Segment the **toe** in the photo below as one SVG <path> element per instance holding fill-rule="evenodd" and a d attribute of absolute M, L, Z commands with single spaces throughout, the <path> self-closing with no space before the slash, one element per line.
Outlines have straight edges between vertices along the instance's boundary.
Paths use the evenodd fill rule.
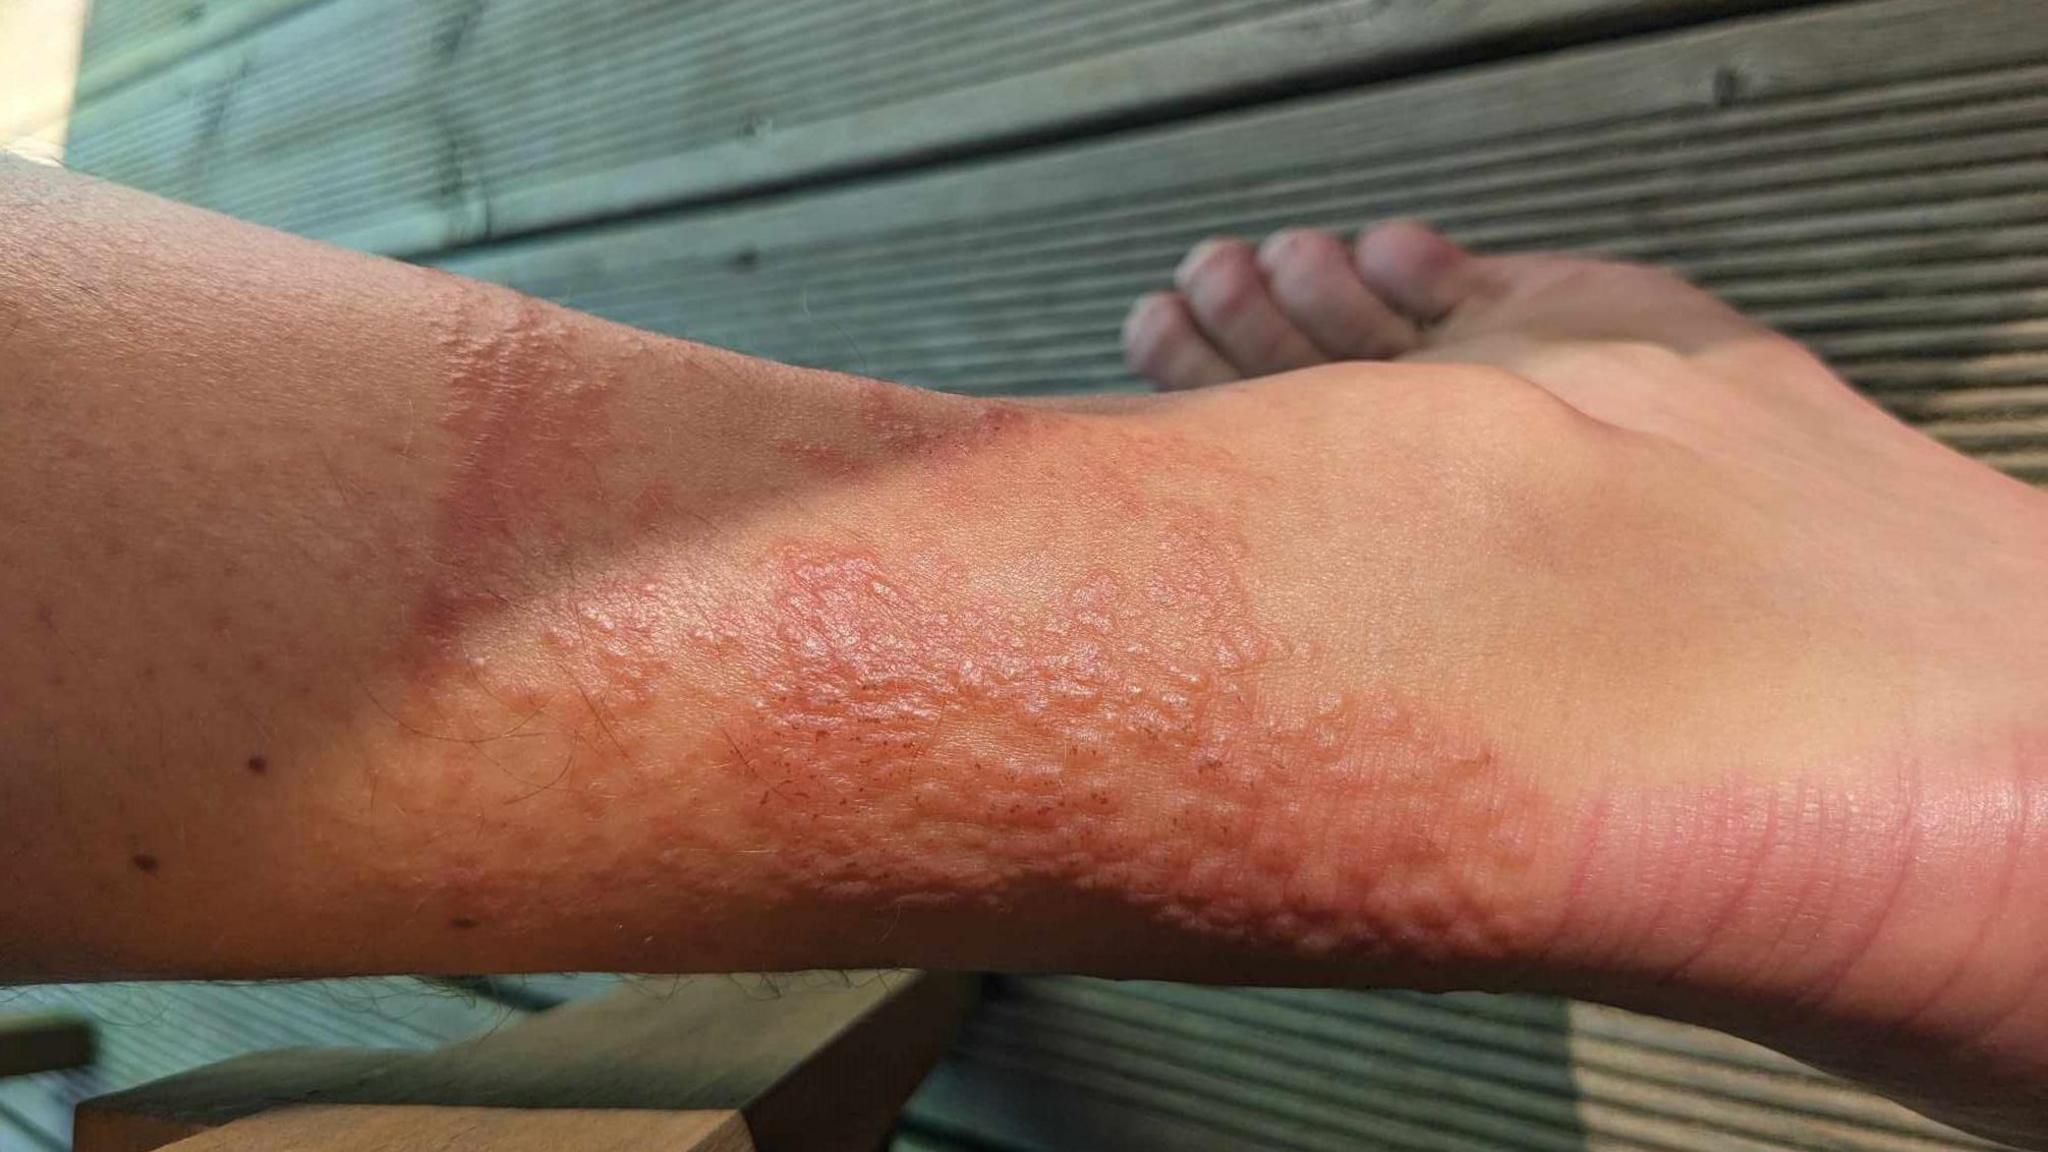
<path fill-rule="evenodd" d="M 1347 245 L 1331 233 L 1313 230 L 1291 230 L 1274 233 L 1258 250 L 1258 261 L 1264 271 L 1271 295 L 1283 313 L 1332 359 L 1376 359 L 1396 357 L 1413 349 L 1420 340 L 1415 324 L 1380 300 L 1362 281 Z"/>
<path fill-rule="evenodd" d="M 1479 261 L 1456 244 L 1421 222 L 1398 219 L 1361 234 L 1355 245 L 1355 263 L 1365 285 L 1418 325 L 1427 326 L 1439 322 L 1483 287 Z"/>
<path fill-rule="evenodd" d="M 1194 247 L 1176 271 L 1175 282 L 1198 324 L 1216 349 L 1244 375 L 1255 376 L 1311 366 L 1329 360 L 1312 341 L 1289 321 L 1272 298 L 1251 246 L 1240 239 L 1211 239 Z"/>
<path fill-rule="evenodd" d="M 1122 340 L 1128 365 L 1134 373 L 1169 391 L 1234 382 L 1242 376 L 1203 336 L 1185 300 L 1177 293 L 1152 293 L 1135 301 L 1123 325 Z"/>

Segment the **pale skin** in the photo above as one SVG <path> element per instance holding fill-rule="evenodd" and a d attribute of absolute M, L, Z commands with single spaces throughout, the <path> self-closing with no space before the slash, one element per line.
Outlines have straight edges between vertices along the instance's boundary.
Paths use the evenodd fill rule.
<path fill-rule="evenodd" d="M 2048 1132 L 2048 499 L 1892 422 L 1795 345 L 1660 272 L 1553 257 L 1474 257 L 1418 225 L 1204 245 L 1126 329 L 1134 365 L 1173 396 L 1031 405 L 951 398 L 763 361 L 641 333 L 452 277 L 329 249 L 61 174 L 8 164 L 0 170 L 0 843 L 13 884 L 0 909 L 0 979 L 570 970 L 719 971 L 874 965 L 1076 971 L 1246 982 L 1541 988 L 1728 1026 L 1865 1079 L 1942 1119 L 2023 1144 Z"/>

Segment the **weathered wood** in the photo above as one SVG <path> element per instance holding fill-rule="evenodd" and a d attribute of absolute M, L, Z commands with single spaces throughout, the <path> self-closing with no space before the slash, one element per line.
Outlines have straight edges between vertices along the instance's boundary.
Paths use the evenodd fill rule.
<path fill-rule="evenodd" d="M 907 1110 L 914 1123 L 940 1131 L 973 1131 L 1004 1148 L 1233 1149 L 1547 1150 L 1623 1149 L 1698 1152 L 1828 1149 L 1834 1152 L 1954 1152 L 1984 1145 L 1761 1048 L 1720 1035 L 1608 1009 L 1526 997 L 1198 989 L 1171 985 L 1056 979 L 1004 982 L 994 990 L 957 1050 Z"/>
<path fill-rule="evenodd" d="M 68 1141 L 73 1107 L 80 1099 L 129 1087 L 250 1052 L 301 1045 L 357 1045 L 384 1048 L 433 1048 L 505 1025 L 520 1014 L 497 1003 L 410 978 L 245 984 L 187 983 L 41 985 L 0 990 L 0 1011 L 60 1012 L 93 1019 L 97 1030 L 97 1053 L 89 1066 L 58 1076 L 0 1080 L 0 1111 L 55 1142 Z"/>
<path fill-rule="evenodd" d="M 1050 136 L 1077 126 L 1122 121 L 1338 75 L 1360 81 L 1475 52 L 1524 51 L 1555 36 L 1586 36 L 1688 16 L 1766 6 L 1757 0 L 1183 0 L 809 0 L 766 6 L 739 0 L 690 5 L 568 6 L 539 1 L 358 0 L 309 7 L 102 101 L 86 103 L 73 122 L 71 163 L 113 179 L 271 224 L 375 250 L 407 254 L 589 218 Z"/>
<path fill-rule="evenodd" d="M 2036 4 L 2003 0 L 1885 0 L 1746 20 L 1404 83 L 967 168 L 747 206 L 668 214 L 627 225 L 460 253 L 442 264 L 639 325 L 780 358 L 970 392 L 1131 387 L 1115 338 L 1128 301 L 1163 284 L 1180 254 L 1202 236 L 1303 224 L 1344 228 L 1392 215 L 1422 215 L 1486 249 L 1565 247 L 1664 262 L 1810 342 L 1851 378 L 1911 419 L 1924 396 L 1956 388 L 1995 398 L 1944 417 L 1934 432 L 2024 477 L 2039 479 L 2048 364 L 2048 133 L 2048 25 Z"/>
<path fill-rule="evenodd" d="M 165 1152 L 419 1152 L 564 1152 L 756 1152 L 740 1114 L 732 1112 L 655 1112 L 630 1110 L 510 1109 L 356 1105 L 288 1108 L 249 1117 L 166 1146 Z"/>
<path fill-rule="evenodd" d="M 77 98 L 83 105 L 121 87 L 251 31 L 314 0 L 91 0 L 91 17 L 85 29 Z"/>
<path fill-rule="evenodd" d="M 90 1020 L 67 1013 L 39 1013 L 15 1015 L 0 1014 L 0 1078 L 75 1067 L 91 1062 L 94 1051 L 94 1037 Z"/>
<path fill-rule="evenodd" d="M 358 1105 L 523 1109 L 618 1109 L 741 1112 L 759 1149 L 867 1151 L 879 1145 L 903 1100 L 945 1048 L 973 996 L 968 978 L 927 974 L 864 973 L 760 983 L 712 976 L 636 987 L 557 1008 L 466 1043 L 430 1052 L 295 1050 L 252 1055 L 85 1102 L 78 1109 L 76 1136 L 79 1152 L 138 1152 L 279 1107 Z"/>

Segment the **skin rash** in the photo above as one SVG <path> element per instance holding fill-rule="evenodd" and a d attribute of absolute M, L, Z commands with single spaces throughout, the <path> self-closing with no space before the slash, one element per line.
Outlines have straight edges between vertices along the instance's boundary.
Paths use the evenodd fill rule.
<path fill-rule="evenodd" d="M 1534 806 L 1481 743 L 1455 744 L 1423 731 L 1400 703 L 1336 690 L 1297 710 L 1267 700 L 1260 674 L 1283 650 L 1253 619 L 1229 539 L 1208 525 L 1180 524 L 1160 534 L 1154 568 L 1137 579 L 1088 572 L 1030 609 L 975 595 L 967 608 L 947 592 L 973 580 L 943 556 L 919 555 L 893 566 L 862 550 L 792 542 L 764 560 L 774 591 L 764 617 L 741 631 L 771 639 L 751 689 L 719 728 L 726 769 L 762 796 L 753 820 L 782 844 L 791 875 L 849 900 L 970 901 L 1001 909 L 1016 889 L 1048 882 L 1104 891 L 1194 934 L 1320 953 L 1389 947 L 1484 951 L 1535 925 L 1495 920 L 1489 895 L 1530 863 L 1517 826 Z"/>
<path fill-rule="evenodd" d="M 890 943 L 988 925 L 990 939 L 1067 926 L 1043 910 L 1235 954 L 1295 957 L 1306 975 L 1426 958 L 1451 974 L 1539 954 L 1567 966 L 1681 968 L 1710 983 L 1783 964 L 1810 988 L 1834 981 L 1914 880 L 1900 871 L 1915 796 L 1909 778 L 1843 806 L 1801 782 L 1742 773 L 1686 783 L 1617 807 L 1598 785 L 1570 790 L 1424 690 L 1336 670 L 1253 592 L 1258 556 L 1246 530 L 1276 482 L 1232 455 L 1104 415 L 971 401 L 820 374 L 807 401 L 828 414 L 813 427 L 770 413 L 771 471 L 735 479 L 673 469 L 689 452 L 637 440 L 634 382 L 646 350 L 591 348 L 544 305 L 455 284 L 440 348 L 449 380 L 441 431 L 455 447 L 430 520 L 415 606 L 395 658 L 408 687 L 378 702 L 431 769 L 377 785 L 389 803 L 455 814 L 399 883 L 451 932 L 529 941 L 565 914 L 549 902 L 551 876 L 593 876 L 571 917 L 620 932 L 614 967 L 652 966 L 672 939 L 719 908 L 806 907 L 826 956 L 887 959 Z M 690 893 L 671 923 L 647 914 L 650 888 Z M 1228 500 L 1186 490 L 1225 475 Z M 992 524 L 997 535 L 963 540 L 954 524 Z M 485 856 L 488 843 L 519 845 L 510 861 Z"/>
<path fill-rule="evenodd" d="M 1174 496 L 1171 477 L 1235 469 L 1250 501 L 1265 482 L 1233 459 L 1093 417 L 925 394 L 869 381 L 825 377 L 819 387 L 847 409 L 816 435 L 800 428 L 773 441 L 786 473 L 746 497 L 805 502 L 811 487 L 908 489 L 907 506 L 939 511 L 869 532 L 838 525 L 820 499 L 816 532 L 751 534 L 717 479 L 649 470 L 631 436 L 629 364 L 610 371 L 544 305 L 453 283 L 440 349 L 450 382 L 440 430 L 457 447 L 433 515 L 416 606 L 397 655 L 410 687 L 378 705 L 412 740 L 432 746 L 434 770 L 391 785 L 393 802 L 464 811 L 473 830 L 446 832 L 429 886 L 450 930 L 520 932 L 546 914 L 526 901 L 550 869 L 604 877 L 589 915 L 625 921 L 633 892 L 668 882 L 708 900 L 785 900 L 900 913 L 972 910 L 996 918 L 1053 888 L 1216 943 L 1301 954 L 1486 956 L 1516 950 L 1556 929 L 1555 904 L 1507 899 L 1557 867 L 1553 808 L 1482 736 L 1449 732 L 1399 692 L 1341 685 L 1275 693 L 1272 673 L 1315 658 L 1308 646 L 1275 633 L 1245 585 L 1251 551 L 1235 521 L 1245 513 Z M 1079 506 L 1020 508 L 1021 537 L 1093 546 L 1027 551 L 1101 556 L 1098 567 L 989 570 L 944 529 L 949 514 L 1010 506 L 1031 485 L 1079 492 Z M 490 872 L 467 844 L 486 833 L 529 845 L 525 865 Z M 740 892 L 719 875 L 731 853 L 749 854 L 757 886 Z M 1086 450 L 1053 457 L 1038 449 L 1051 437 L 1079 438 Z"/>

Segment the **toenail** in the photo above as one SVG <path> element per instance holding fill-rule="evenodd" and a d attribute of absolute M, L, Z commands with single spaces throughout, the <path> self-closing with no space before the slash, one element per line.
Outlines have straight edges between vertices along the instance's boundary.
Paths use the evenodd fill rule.
<path fill-rule="evenodd" d="M 1172 334 L 1175 318 L 1172 293 L 1152 293 L 1135 301 L 1124 323 L 1121 334 L 1121 341 L 1134 359 L 1148 359 L 1167 343 Z"/>
<path fill-rule="evenodd" d="M 1225 238 L 1210 238 L 1200 242 L 1189 251 L 1176 269 L 1174 276 L 1175 282 L 1183 285 L 1196 276 L 1203 267 L 1235 246 L 1239 242 Z"/>
<path fill-rule="evenodd" d="M 1128 343 L 1146 334 L 1149 330 L 1157 327 L 1165 318 L 1165 310 L 1169 296 L 1164 293 L 1149 293 L 1135 300 L 1126 317 L 1123 327 L 1123 339 Z"/>
<path fill-rule="evenodd" d="M 1261 245 L 1258 252 L 1261 265 L 1267 265 L 1280 261 L 1290 254 L 1300 250 L 1311 238 L 1314 234 L 1300 229 L 1290 229 L 1272 234 Z"/>

